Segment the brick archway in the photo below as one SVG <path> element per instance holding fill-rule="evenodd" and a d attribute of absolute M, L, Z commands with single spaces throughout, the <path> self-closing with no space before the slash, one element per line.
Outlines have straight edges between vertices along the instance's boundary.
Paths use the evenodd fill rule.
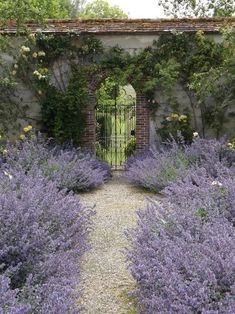
<path fill-rule="evenodd" d="M 137 90 L 136 93 L 136 147 L 137 151 L 142 151 L 149 147 L 150 129 L 150 116 L 147 99 L 146 98 L 142 93 Z"/>
<path fill-rule="evenodd" d="M 149 147 L 149 135 L 150 129 L 149 131 L 150 126 L 149 125 L 150 115 L 148 107 L 148 103 L 146 98 L 141 92 L 137 90 L 136 93 L 136 145 L 137 151 L 142 151 Z M 96 96 L 96 92 L 95 94 L 96 89 L 92 88 L 90 91 L 89 100 L 89 105 L 86 111 L 87 117 L 85 129 L 83 134 L 82 147 L 87 150 L 94 154 L 95 154 L 96 130 L 96 119 L 95 110 L 97 103 Z"/>

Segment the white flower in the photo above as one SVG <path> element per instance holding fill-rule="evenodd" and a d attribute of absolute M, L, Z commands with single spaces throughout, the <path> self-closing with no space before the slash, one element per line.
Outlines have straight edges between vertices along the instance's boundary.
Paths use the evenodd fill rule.
<path fill-rule="evenodd" d="M 213 186 L 221 186 L 219 187 L 223 186 L 221 182 L 214 180 L 216 181 L 214 181 L 210 184 Z"/>
<path fill-rule="evenodd" d="M 46 55 L 44 51 L 39 51 L 38 54 L 39 57 L 44 57 Z"/>
<path fill-rule="evenodd" d="M 7 171 L 3 171 L 4 175 L 8 177 L 9 177 L 10 180 L 13 178 L 11 174 L 10 175 Z"/>
<path fill-rule="evenodd" d="M 30 48 L 25 46 L 23 46 L 20 48 L 21 52 L 30 52 Z"/>
<path fill-rule="evenodd" d="M 193 132 L 193 136 L 194 138 L 199 137 L 199 136 L 198 132 Z"/>
<path fill-rule="evenodd" d="M 41 73 L 38 77 L 39 80 L 42 80 L 46 78 L 46 76 L 45 75 L 41 75 Z"/>
<path fill-rule="evenodd" d="M 31 33 L 29 36 L 30 39 L 35 39 L 35 34 Z"/>
<path fill-rule="evenodd" d="M 41 75 L 39 71 L 35 70 L 33 73 L 33 75 L 38 76 L 40 76 Z"/>

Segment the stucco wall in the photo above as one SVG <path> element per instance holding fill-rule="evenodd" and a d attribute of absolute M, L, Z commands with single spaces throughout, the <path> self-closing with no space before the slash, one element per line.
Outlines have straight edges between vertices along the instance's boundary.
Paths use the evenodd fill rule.
<path fill-rule="evenodd" d="M 191 120 L 191 124 L 194 131 L 199 133 L 199 134 L 203 135 L 203 127 L 200 108 L 196 102 L 192 99 L 190 100 L 189 96 L 185 90 L 178 84 L 174 90 L 173 95 L 177 100 L 180 105 L 178 110 L 174 111 L 169 106 L 166 98 L 163 94 L 161 90 L 156 89 L 155 95 L 155 99 L 159 105 L 155 113 L 150 116 L 150 145 L 159 146 L 161 142 L 161 139 L 157 130 L 162 127 L 161 123 L 170 113 L 175 112 L 180 114 L 189 113 Z M 223 127 L 220 133 L 220 137 L 225 135 L 228 139 L 235 135 L 235 102 L 234 105 L 227 111 L 226 116 L 226 122 Z M 206 138 L 212 138 L 216 136 L 215 130 L 208 126 L 207 122 L 205 125 L 204 134 Z M 209 100 L 208 100 L 212 106 L 214 104 Z"/>
<path fill-rule="evenodd" d="M 100 35 L 96 36 L 103 42 L 104 47 L 109 48 L 117 45 L 132 54 L 136 53 L 140 50 L 152 45 L 154 40 L 158 41 L 159 35 L 151 35 L 145 34 L 141 35 L 137 34 L 133 34 L 129 35 Z M 172 111 L 167 104 L 167 100 L 164 96 L 162 92 L 156 88 L 155 99 L 160 105 L 155 114 L 150 117 L 150 144 L 158 146 L 161 140 L 158 134 L 157 129 L 161 127 L 161 123 L 170 112 Z M 178 112 L 183 113 L 186 109 L 192 116 L 192 106 L 189 97 L 183 88 L 178 84 L 175 89 L 173 94 L 181 105 Z M 229 109 L 226 116 L 228 120 L 221 131 L 221 135 L 224 134 L 228 137 L 235 136 L 235 103 L 233 108 Z M 194 105 L 195 117 L 195 122 L 192 118 L 192 125 L 194 130 L 202 134 L 202 122 L 200 110 L 201 109 Z M 204 132 L 206 137 L 215 137 L 215 131 L 206 125 Z M 211 38 L 218 42 L 222 42 L 222 37 L 218 34 L 211 34 L 207 36 Z"/>
<path fill-rule="evenodd" d="M 152 45 L 152 44 L 154 40 L 158 40 L 159 36 L 157 35 L 150 35 L 146 34 L 140 35 L 139 34 L 123 35 L 119 34 L 121 35 L 96 35 L 97 38 L 102 42 L 104 47 L 107 48 L 118 46 L 121 48 L 125 49 L 127 51 L 131 54 L 132 54 L 139 51 L 140 50 Z"/>
<path fill-rule="evenodd" d="M 105 35 L 97 34 L 96 37 L 101 40 L 105 48 L 109 48 L 114 46 L 118 46 L 133 54 L 141 49 L 151 46 L 154 40 L 158 40 L 159 36 L 152 34 L 144 34 L 142 35 L 133 33 L 124 35 L 120 34 L 113 34 Z M 32 91 L 29 90 L 24 84 L 19 82 L 15 98 L 20 104 L 28 106 L 27 107 L 25 120 L 20 119 L 21 126 L 31 123 L 36 126 L 40 124 L 40 106 L 37 98 Z M 171 110 L 167 104 L 167 101 L 160 90 L 156 89 L 155 98 L 160 105 L 155 114 L 151 116 L 149 124 L 150 130 L 150 144 L 159 144 L 160 140 L 156 129 L 160 127 L 163 120 Z M 66 82 L 68 81 L 69 73 L 69 68 L 65 60 L 60 60 L 55 62 L 53 68 L 55 78 L 53 83 L 63 89 L 66 87 Z M 181 105 L 180 112 L 183 112 L 186 107 L 191 112 L 192 110 L 188 96 L 179 84 L 175 89 L 174 93 L 178 101 Z M 225 133 L 230 136 L 235 134 L 235 126 L 234 117 L 230 118 L 223 131 Z M 199 108 L 195 108 L 196 116 L 196 124 L 195 121 L 193 127 L 197 132 L 202 132 L 201 116 Z M 212 137 L 214 134 L 212 130 L 208 128 L 206 130 L 206 136 Z M 220 35 L 209 35 L 217 41 L 221 40 Z M 235 106 L 228 112 L 235 117 Z M 8 62 L 12 62 L 12 60 L 8 60 Z"/>

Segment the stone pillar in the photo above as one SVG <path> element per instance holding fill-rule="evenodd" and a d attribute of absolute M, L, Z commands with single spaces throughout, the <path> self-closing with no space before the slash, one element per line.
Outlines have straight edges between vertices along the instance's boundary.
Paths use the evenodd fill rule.
<path fill-rule="evenodd" d="M 142 93 L 138 92 L 136 94 L 136 150 L 138 151 L 142 151 L 149 147 L 150 129 L 150 116 L 147 99 L 146 98 Z"/>
<path fill-rule="evenodd" d="M 95 111 L 96 101 L 96 97 L 95 92 L 91 92 L 89 96 L 89 104 L 87 108 L 86 107 L 86 112 L 87 116 L 85 128 L 82 137 L 82 142 L 81 147 L 93 154 L 95 154 L 95 150 L 96 132 L 96 116 Z"/>

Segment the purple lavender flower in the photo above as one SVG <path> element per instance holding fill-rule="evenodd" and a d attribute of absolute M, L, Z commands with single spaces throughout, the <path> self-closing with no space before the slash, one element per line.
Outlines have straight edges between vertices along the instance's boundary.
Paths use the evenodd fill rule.
<path fill-rule="evenodd" d="M 183 178 L 190 172 L 190 168 L 198 166 L 205 168 L 210 175 L 216 178 L 218 174 L 218 168 L 216 165 L 220 164 L 225 167 L 230 168 L 234 172 L 235 164 L 235 151 L 227 147 L 225 141 L 209 140 L 197 138 L 191 145 L 185 145 L 182 141 L 178 143 L 175 141 L 169 142 L 159 150 L 152 149 L 139 155 L 133 156 L 126 162 L 126 177 L 133 183 L 156 192 L 159 192 L 173 182 L 176 182 L 178 179 Z"/>
<path fill-rule="evenodd" d="M 131 248 L 128 253 L 131 272 L 137 283 L 137 288 L 135 292 L 140 304 L 140 312 L 145 314 L 156 313 L 162 314 L 173 313 L 193 314 L 195 313 L 216 314 L 220 313 L 233 314 L 235 306 L 235 222 L 235 179 L 233 166 L 229 168 L 226 160 L 214 158 L 213 173 L 202 167 L 192 166 L 186 177 L 170 183 L 163 191 L 165 197 L 160 200 L 156 198 L 150 199 L 146 209 L 138 211 L 138 227 L 128 233 L 131 244 Z"/>
<path fill-rule="evenodd" d="M 6 160 L 4 167 L 9 169 L 11 168 L 21 170 L 27 173 L 33 173 L 39 169 L 43 175 L 56 182 L 58 188 L 62 189 L 65 188 L 69 190 L 77 191 L 88 190 L 97 187 L 106 181 L 110 175 L 110 167 L 106 164 L 92 157 L 91 155 L 84 153 L 79 149 L 71 147 L 62 148 L 58 146 L 54 146 L 50 141 L 46 141 L 40 133 L 36 136 L 34 133 L 25 140 L 16 142 L 16 145 L 9 145 Z"/>
<path fill-rule="evenodd" d="M 169 149 L 163 149 L 159 151 L 153 148 L 149 151 L 131 158 L 127 161 L 126 168 L 126 176 L 129 180 L 131 182 L 135 184 L 151 190 L 157 192 L 161 191 L 165 187 L 179 178 L 184 177 L 188 172 L 190 166 L 190 162 L 185 156 L 183 149 L 175 144 Z"/>
<path fill-rule="evenodd" d="M 58 190 L 56 183 L 45 178 L 40 172 L 25 175 L 25 171 L 21 171 L 11 168 L 0 173 L 0 249 L 0 274 L 8 278 L 10 288 L 17 301 L 21 300 L 26 309 L 30 307 L 34 313 L 77 313 L 76 302 L 80 295 L 79 284 L 80 258 L 87 249 L 87 237 L 90 227 L 90 220 L 93 210 L 82 206 L 77 196 L 64 190 Z"/>
<path fill-rule="evenodd" d="M 10 280 L 8 277 L 0 275 L 0 313 L 7 314 L 27 314 L 31 313 L 31 307 L 30 305 L 22 304 L 18 299 L 18 291 L 16 288 L 15 290 L 11 289 L 10 284 Z"/>

